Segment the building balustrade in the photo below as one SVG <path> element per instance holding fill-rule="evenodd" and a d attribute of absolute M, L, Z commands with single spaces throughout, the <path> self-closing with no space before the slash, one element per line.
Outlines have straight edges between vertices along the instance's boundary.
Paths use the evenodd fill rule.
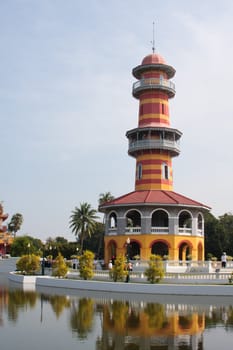
<path fill-rule="evenodd" d="M 179 141 L 174 140 L 162 139 L 155 140 L 147 139 L 148 140 L 143 140 L 129 141 L 129 152 L 146 149 L 164 149 L 173 151 L 178 154 L 180 153 L 180 148 Z"/>
<path fill-rule="evenodd" d="M 151 233 L 156 233 L 165 234 L 169 233 L 169 228 L 167 227 L 151 227 Z"/>
<path fill-rule="evenodd" d="M 198 234 L 199 236 L 203 236 L 204 233 L 202 229 L 198 229 Z"/>
<path fill-rule="evenodd" d="M 152 235 L 153 234 L 169 234 L 169 227 L 166 227 L 152 226 L 150 231 Z M 140 234 L 141 232 L 141 227 L 137 226 L 135 227 L 125 227 L 125 234 Z M 189 235 L 195 234 L 195 232 L 193 232 L 192 228 L 184 227 L 179 227 L 178 232 L 179 235 Z M 107 232 L 106 235 L 115 235 L 119 234 L 118 229 L 117 227 L 109 227 Z M 198 228 L 196 235 L 201 236 L 205 235 L 204 234 L 203 230 L 199 229 Z"/>
<path fill-rule="evenodd" d="M 125 230 L 126 233 L 132 233 L 137 234 L 141 233 L 141 227 L 126 227 Z"/>
<path fill-rule="evenodd" d="M 179 227 L 179 234 L 191 235 L 192 233 L 192 228 L 184 227 Z"/>
<path fill-rule="evenodd" d="M 138 81 L 133 84 L 133 95 L 137 97 L 137 93 L 145 89 L 159 89 L 164 90 L 169 93 L 169 94 L 172 98 L 175 94 L 175 85 L 172 81 L 162 78 L 146 78 Z"/>

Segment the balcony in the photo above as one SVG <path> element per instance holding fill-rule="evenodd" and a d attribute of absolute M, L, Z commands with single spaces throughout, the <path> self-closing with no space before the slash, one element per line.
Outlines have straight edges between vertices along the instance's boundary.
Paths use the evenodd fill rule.
<path fill-rule="evenodd" d="M 204 236 L 204 233 L 202 229 L 198 229 L 197 234 L 199 236 Z"/>
<path fill-rule="evenodd" d="M 139 95 L 141 91 L 154 89 L 166 91 L 164 92 L 168 93 L 169 98 L 170 97 L 174 97 L 175 93 L 175 84 L 171 81 L 166 79 L 154 78 L 145 78 L 147 79 L 142 79 L 138 81 L 133 84 L 133 88 L 132 92 L 133 96 L 137 98 Z"/>
<path fill-rule="evenodd" d="M 182 235 L 191 235 L 192 233 L 192 228 L 184 227 L 179 227 L 179 234 Z"/>
<path fill-rule="evenodd" d="M 153 140 L 147 139 L 149 140 L 145 140 L 129 141 L 129 146 L 128 150 L 129 154 L 139 151 L 144 150 L 151 150 L 153 149 L 166 150 L 170 151 L 174 153 L 174 155 L 178 155 L 180 152 L 180 148 L 179 141 L 163 139 L 157 140 Z"/>
<path fill-rule="evenodd" d="M 117 234 L 117 227 L 109 227 L 108 230 L 107 235 L 112 236 L 118 235 Z"/>
<path fill-rule="evenodd" d="M 126 227 L 125 229 L 125 233 L 130 233 L 133 234 L 131 233 L 136 234 L 140 234 L 141 232 L 141 227 Z"/>
<path fill-rule="evenodd" d="M 168 234 L 169 232 L 169 228 L 167 227 L 151 227 L 151 233 L 154 234 Z"/>

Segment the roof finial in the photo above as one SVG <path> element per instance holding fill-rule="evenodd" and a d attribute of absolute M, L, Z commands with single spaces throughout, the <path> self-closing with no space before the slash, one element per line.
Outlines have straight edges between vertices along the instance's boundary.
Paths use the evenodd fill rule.
<path fill-rule="evenodd" d="M 152 51 L 154 54 L 155 50 L 155 24 L 153 21 L 153 39 L 151 43 L 152 43 Z"/>

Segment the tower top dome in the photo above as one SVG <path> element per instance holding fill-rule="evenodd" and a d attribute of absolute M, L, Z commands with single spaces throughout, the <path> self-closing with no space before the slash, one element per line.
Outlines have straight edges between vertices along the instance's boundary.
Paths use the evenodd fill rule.
<path fill-rule="evenodd" d="M 154 70 L 158 70 L 163 71 L 167 74 L 168 79 L 172 78 L 175 74 L 175 69 L 171 66 L 167 64 L 165 60 L 160 54 L 156 53 L 151 53 L 143 58 L 141 65 L 138 66 L 134 68 L 132 72 L 133 76 L 137 79 L 141 79 L 142 74 L 146 71 Z"/>
<path fill-rule="evenodd" d="M 144 57 L 142 61 L 141 65 L 160 64 L 166 64 L 165 60 L 160 54 L 156 53 L 157 54 L 154 53 L 150 54 Z"/>

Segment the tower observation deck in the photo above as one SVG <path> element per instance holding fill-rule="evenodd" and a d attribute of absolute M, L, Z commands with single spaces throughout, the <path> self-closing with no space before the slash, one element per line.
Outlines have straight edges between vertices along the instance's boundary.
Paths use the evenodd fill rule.
<path fill-rule="evenodd" d="M 151 254 L 156 254 L 174 260 L 181 261 L 190 258 L 202 261 L 204 257 L 204 212 L 210 210 L 208 206 L 173 191 L 173 176 L 172 159 L 180 154 L 180 140 L 182 133 L 178 129 L 171 127 L 169 109 L 169 100 L 175 96 L 175 85 L 172 80 L 175 74 L 175 69 L 166 63 L 162 56 L 154 52 L 143 58 L 141 64 L 132 69 L 132 74 L 137 80 L 133 83 L 132 94 L 139 102 L 139 106 L 137 127 L 127 131 L 126 136 L 128 140 L 128 154 L 135 159 L 136 163 L 134 186 L 134 191 L 128 193 L 100 205 L 99 210 L 105 213 L 105 263 L 113 256 L 126 253 L 127 248 L 127 257 L 139 256 L 143 260 L 148 260 Z M 130 254 L 128 249 L 130 239 Z"/>
<path fill-rule="evenodd" d="M 136 169 L 135 190 L 173 190 L 172 158 L 180 154 L 180 146 L 179 142 L 182 134 L 179 130 L 170 127 L 169 104 L 169 99 L 175 97 L 175 84 L 170 80 L 175 74 L 175 69 L 166 63 L 162 56 L 158 54 L 152 53 L 144 58 L 141 64 L 133 69 L 133 76 L 138 80 L 133 85 L 132 93 L 135 98 L 139 100 L 139 110 L 138 127 L 132 130 L 127 131 L 126 135 L 128 139 L 128 154 L 136 159 Z"/>

